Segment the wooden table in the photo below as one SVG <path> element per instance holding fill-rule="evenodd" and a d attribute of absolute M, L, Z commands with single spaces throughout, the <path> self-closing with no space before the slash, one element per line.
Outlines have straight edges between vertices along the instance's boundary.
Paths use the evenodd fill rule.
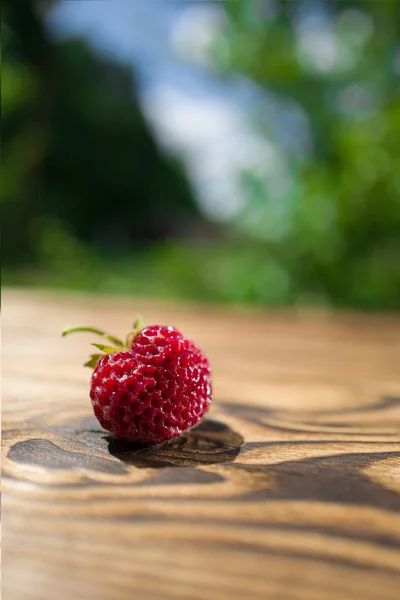
<path fill-rule="evenodd" d="M 361 599 L 396 599 L 400 593 L 400 318 L 388 317 L 264 311 L 252 312 L 171 304 L 152 301 L 57 295 L 10 290 L 3 293 L 4 402 L 3 423 L 3 592 L 3 600 L 144 600 Z M 138 311 L 150 322 L 174 324 L 207 350 L 214 368 L 215 401 L 205 423 L 177 442 L 150 449 L 137 449 L 111 440 L 93 417 L 88 396 L 89 370 L 81 367 L 89 351 L 90 334 L 61 339 L 60 330 L 68 324 L 90 323 L 123 335 Z"/>

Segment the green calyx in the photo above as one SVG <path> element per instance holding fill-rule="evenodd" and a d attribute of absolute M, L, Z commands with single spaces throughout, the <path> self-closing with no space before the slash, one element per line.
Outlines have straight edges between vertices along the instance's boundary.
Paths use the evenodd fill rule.
<path fill-rule="evenodd" d="M 106 332 L 97 328 L 89 326 L 77 326 L 64 329 L 61 335 L 64 337 L 72 333 L 81 332 L 86 332 L 93 333 L 102 337 L 109 342 L 113 345 L 94 343 L 91 344 L 103 353 L 90 354 L 90 359 L 83 365 L 94 369 L 101 358 L 106 355 L 130 349 L 133 341 L 143 328 L 143 324 L 142 320 L 139 316 L 135 321 L 130 332 L 126 336 L 125 342 L 114 336 L 109 334 Z"/>

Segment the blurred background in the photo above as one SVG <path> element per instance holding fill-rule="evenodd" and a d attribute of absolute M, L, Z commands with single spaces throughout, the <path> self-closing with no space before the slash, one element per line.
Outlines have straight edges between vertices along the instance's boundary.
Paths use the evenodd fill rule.
<path fill-rule="evenodd" d="M 85 290 L 239 304 L 280 305 L 317 305 L 387 310 L 400 309 L 400 3 L 391 1 L 241 0 L 232 2 L 172 0 L 148 1 L 7 1 L 3 4 L 2 41 L 2 174 L 3 284 Z"/>

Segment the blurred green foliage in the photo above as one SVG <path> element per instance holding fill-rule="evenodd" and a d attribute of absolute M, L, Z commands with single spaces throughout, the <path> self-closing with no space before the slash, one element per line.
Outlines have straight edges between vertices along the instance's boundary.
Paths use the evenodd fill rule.
<path fill-rule="evenodd" d="M 272 2 L 246 0 L 224 4 L 230 18 L 212 50 L 214 59 L 221 73 L 228 76 L 236 69 L 259 83 L 280 103 L 295 100 L 305 113 L 312 133 L 312 148 L 300 157 L 288 157 L 290 173 L 296 184 L 281 201 L 289 207 L 289 212 L 283 212 L 284 225 L 276 235 L 275 218 L 276 206 L 271 202 L 267 187 L 251 173 L 245 213 L 241 215 L 241 223 L 246 229 L 246 215 L 250 216 L 247 232 L 257 239 L 263 240 L 287 279 L 293 298 L 304 296 L 324 300 L 330 303 L 368 308 L 400 308 L 400 106 L 400 5 L 395 2 L 346 1 L 314 2 Z M 270 222 L 274 224 L 272 235 L 268 235 Z M 312 39 L 321 46 L 311 46 Z"/>
<path fill-rule="evenodd" d="M 138 106 L 130 68 L 96 57 L 84 42 L 77 40 L 56 44 L 47 39 L 37 5 L 27 1 L 19 4 L 7 3 L 3 18 L 2 36 L 4 61 L 2 74 L 3 146 L 4 155 L 1 198 L 3 211 L 3 248 L 5 264 L 38 263 L 42 260 L 42 241 L 49 233 L 54 243 L 61 227 L 65 229 L 63 236 L 56 239 L 66 248 L 54 247 L 53 252 L 64 255 L 70 245 L 67 241 L 71 236 L 106 253 L 125 250 L 134 244 L 171 235 L 180 222 L 199 216 L 186 178 L 179 164 L 163 156 L 156 145 Z M 51 234 L 51 223 L 55 226 L 55 233 Z"/>
<path fill-rule="evenodd" d="M 2 205 L 3 217 L 3 281 L 16 284 L 155 295 L 227 302 L 270 304 L 329 304 L 370 309 L 400 309 L 400 85 L 400 19 L 398 2 L 336 1 L 321 3 L 329 13 L 321 54 L 309 44 L 313 34 L 317 41 L 319 25 L 303 31 L 304 15 L 319 3 L 251 0 L 223 3 L 228 19 L 209 51 L 219 76 L 229 78 L 238 71 L 257 83 L 280 105 L 295 103 L 302 111 L 309 126 L 311 143 L 299 153 L 293 152 L 268 128 L 263 134 L 283 158 L 287 180 L 283 193 L 272 192 L 269 180 L 250 170 L 241 174 L 246 201 L 243 210 L 215 237 L 208 239 L 209 228 L 199 212 L 181 167 L 159 152 L 132 93 L 132 79 L 126 68 L 95 56 L 81 40 L 56 45 L 45 37 L 40 17 L 29 2 L 17 10 L 10 2 L 4 11 L 2 88 L 3 134 Z M 181 236 L 200 221 L 206 243 L 195 243 Z"/>

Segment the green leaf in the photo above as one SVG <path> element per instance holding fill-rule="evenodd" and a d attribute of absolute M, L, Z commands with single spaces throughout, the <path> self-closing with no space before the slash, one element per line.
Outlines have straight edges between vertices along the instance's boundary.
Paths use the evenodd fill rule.
<path fill-rule="evenodd" d="M 143 329 L 144 325 L 143 321 L 141 317 L 142 316 L 138 316 L 133 324 L 131 333 L 130 331 L 126 338 L 125 347 L 130 348 L 134 339 L 140 332 Z"/>
<path fill-rule="evenodd" d="M 107 334 L 105 334 L 104 337 L 117 346 L 121 347 L 119 348 L 124 348 L 125 346 L 123 342 L 117 338 L 111 335 Z"/>
<path fill-rule="evenodd" d="M 93 343 L 91 345 L 99 349 L 107 354 L 109 354 L 119 352 L 121 351 L 121 348 L 114 347 L 101 344 Z"/>
<path fill-rule="evenodd" d="M 104 355 L 100 354 L 92 354 L 90 360 L 85 363 L 84 366 L 87 367 L 94 368 L 96 367 L 98 362 Z"/>
<path fill-rule="evenodd" d="M 135 332 L 139 332 L 143 327 L 143 320 L 141 316 L 139 314 L 133 325 L 133 331 Z"/>

